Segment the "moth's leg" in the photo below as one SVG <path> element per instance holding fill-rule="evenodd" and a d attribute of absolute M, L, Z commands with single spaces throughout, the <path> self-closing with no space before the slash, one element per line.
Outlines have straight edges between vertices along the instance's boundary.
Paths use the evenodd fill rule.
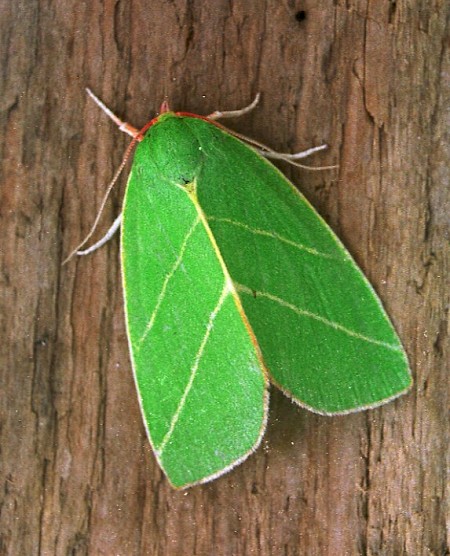
<path fill-rule="evenodd" d="M 121 223 L 122 215 L 121 213 L 115 220 L 107 232 L 104 237 L 88 248 L 84 250 L 76 251 L 76 255 L 80 256 L 87 255 L 93 252 L 101 247 L 110 240 L 119 228 Z"/>
<path fill-rule="evenodd" d="M 304 165 L 297 161 L 319 151 L 326 149 L 328 145 L 324 144 L 317 147 L 313 147 L 304 151 L 296 153 L 280 153 L 267 148 L 256 148 L 257 152 L 264 157 L 269 159 L 282 160 L 294 166 L 313 171 L 320 170 L 329 170 L 338 168 L 338 165 L 322 166 L 313 167 Z"/>
<path fill-rule="evenodd" d="M 138 137 L 139 130 L 135 128 L 129 124 L 123 121 L 116 115 L 97 97 L 94 94 L 89 88 L 85 88 L 88 94 L 94 101 L 108 116 L 119 128 L 122 131 L 128 134 L 134 138 Z"/>
<path fill-rule="evenodd" d="M 251 111 L 256 107 L 259 102 L 260 98 L 260 93 L 257 93 L 252 103 L 245 107 L 241 109 L 230 111 L 219 111 L 217 110 L 207 116 L 207 118 L 211 120 L 215 120 L 223 118 L 229 118 L 238 117 L 247 113 Z"/>
<path fill-rule="evenodd" d="M 296 160 L 308 157 L 310 155 L 328 148 L 328 144 L 324 144 L 319 146 L 310 148 L 296 153 L 281 153 L 271 150 L 268 151 L 263 149 L 259 149 L 259 153 L 263 156 L 267 158 L 278 159 L 289 161 Z"/>

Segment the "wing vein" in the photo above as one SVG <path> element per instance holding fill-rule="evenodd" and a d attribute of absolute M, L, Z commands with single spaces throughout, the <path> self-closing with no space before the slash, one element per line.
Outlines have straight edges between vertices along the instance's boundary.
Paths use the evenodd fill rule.
<path fill-rule="evenodd" d="M 315 249 L 293 241 L 274 232 L 251 227 L 244 223 L 227 218 L 220 218 L 211 216 L 206 219 L 210 221 L 230 224 L 243 229 L 257 235 L 271 238 L 291 246 L 300 250 L 305 251 L 311 254 L 330 259 L 335 259 L 342 260 L 339 258 L 330 254 L 321 252 Z"/>
<path fill-rule="evenodd" d="M 231 293 L 230 284 L 227 280 L 226 282 L 216 306 L 210 315 L 206 328 L 206 330 L 197 352 L 190 372 L 190 376 L 182 396 L 175 412 L 171 420 L 169 428 L 157 450 L 160 458 L 164 450 L 172 435 L 178 421 L 194 382 L 199 366 L 202 357 L 211 332 L 214 325 L 214 321 L 218 314 L 226 298 Z"/>
<path fill-rule="evenodd" d="M 174 264 L 164 280 L 162 288 L 157 300 L 155 307 L 142 335 L 138 342 L 138 349 L 145 340 L 153 326 L 162 303 L 169 283 L 182 261 L 189 240 L 200 221 L 200 217 L 197 217 L 185 237 L 182 243 L 179 254 Z"/>
<path fill-rule="evenodd" d="M 402 352 L 402 348 L 400 345 L 392 344 L 366 336 L 328 319 L 322 316 L 300 308 L 278 297 L 266 292 L 259 291 L 255 291 L 241 284 L 234 283 L 235 288 L 239 292 L 245 293 L 253 296 L 260 296 L 275 302 L 299 315 L 308 317 L 318 321 L 335 329 L 345 333 L 351 336 L 370 343 L 384 347 L 393 351 Z"/>

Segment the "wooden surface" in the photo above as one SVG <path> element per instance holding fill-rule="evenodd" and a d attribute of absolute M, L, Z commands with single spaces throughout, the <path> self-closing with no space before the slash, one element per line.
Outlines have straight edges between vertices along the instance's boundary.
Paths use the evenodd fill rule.
<path fill-rule="evenodd" d="M 159 1 L 0 2 L 1 109 L 1 347 L 1 438 L 0 553 L 7 555 L 236 555 L 448 555 L 446 542 L 445 465 L 449 441 L 448 403 L 449 211 L 449 63 L 446 3 L 442 0 L 385 0 Z M 82 239 L 93 222 L 105 188 L 119 164 L 128 141 L 85 95 L 84 88 L 89 85 L 109 106 L 137 127 L 145 124 L 166 94 L 174 108 L 201 113 L 244 106 L 260 90 L 263 96 L 259 108 L 229 125 L 280 150 L 297 150 L 327 141 L 331 149 L 312 158 L 309 164 L 339 163 L 339 171 L 311 172 L 282 167 L 338 233 L 378 291 L 408 351 L 415 379 L 412 392 L 380 409 L 338 418 L 320 417 L 298 408 L 272 389 L 270 421 L 265 441 L 257 453 L 230 474 L 212 483 L 181 492 L 172 491 L 157 466 L 146 440 L 133 384 L 125 334 L 117 237 L 99 252 L 61 267 L 62 258 Z M 124 175 L 101 221 L 104 231 L 119 211 L 125 181 Z"/>

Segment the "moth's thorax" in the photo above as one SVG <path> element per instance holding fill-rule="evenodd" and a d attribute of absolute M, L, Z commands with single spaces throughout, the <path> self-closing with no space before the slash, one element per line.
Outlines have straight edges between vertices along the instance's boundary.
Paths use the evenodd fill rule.
<path fill-rule="evenodd" d="M 154 125 L 148 130 L 138 148 L 137 156 L 144 156 L 151 159 L 161 177 L 170 182 L 179 185 L 191 183 L 199 173 L 204 157 L 201 146 L 189 123 L 192 118 L 179 117 L 170 112 L 160 116 Z"/>

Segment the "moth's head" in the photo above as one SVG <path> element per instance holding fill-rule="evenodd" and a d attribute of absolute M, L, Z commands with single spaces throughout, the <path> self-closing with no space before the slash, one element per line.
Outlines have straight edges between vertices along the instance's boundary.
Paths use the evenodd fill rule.
<path fill-rule="evenodd" d="M 148 158 L 156 168 L 163 179 L 175 184 L 184 186 L 193 182 L 200 170 L 204 157 L 200 144 L 188 124 L 187 119 L 172 112 L 165 112 L 156 118 L 153 124 L 145 133 L 144 137 L 137 149 Z"/>

